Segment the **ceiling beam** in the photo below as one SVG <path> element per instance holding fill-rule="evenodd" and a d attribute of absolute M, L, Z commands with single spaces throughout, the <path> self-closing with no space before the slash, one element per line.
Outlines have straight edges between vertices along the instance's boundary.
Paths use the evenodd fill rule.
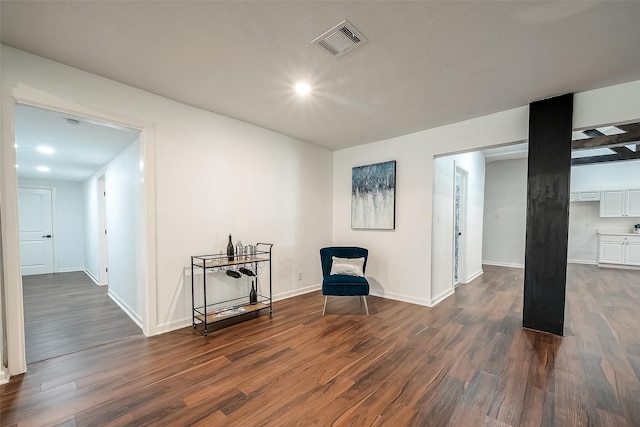
<path fill-rule="evenodd" d="M 598 163 L 631 160 L 640 159 L 640 152 L 635 152 L 629 149 L 628 152 L 618 153 L 609 155 L 605 155 L 588 157 L 577 158 L 573 158 L 571 162 L 572 166 L 578 166 L 591 164 Z"/>
<path fill-rule="evenodd" d="M 623 134 L 598 136 L 586 139 L 572 141 L 572 149 L 576 150 L 596 148 L 601 148 L 626 145 L 640 141 L 640 123 L 634 123 L 632 124 L 615 126 L 627 132 Z"/>
<path fill-rule="evenodd" d="M 615 146 L 611 147 L 608 147 L 608 150 L 609 149 L 615 152 L 615 153 L 622 154 L 634 153 L 634 151 L 625 146 Z"/>

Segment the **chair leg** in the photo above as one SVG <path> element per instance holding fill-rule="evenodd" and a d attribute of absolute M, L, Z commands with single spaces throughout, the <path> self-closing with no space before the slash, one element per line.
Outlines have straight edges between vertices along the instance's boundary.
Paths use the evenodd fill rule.
<path fill-rule="evenodd" d="M 368 307 L 366 300 L 366 296 L 362 296 L 362 300 L 364 301 L 365 308 L 367 316 L 369 316 L 369 312 Z"/>
<path fill-rule="evenodd" d="M 325 296 L 324 306 L 323 309 L 323 314 L 322 314 L 324 317 L 326 308 L 327 300 L 328 296 Z"/>

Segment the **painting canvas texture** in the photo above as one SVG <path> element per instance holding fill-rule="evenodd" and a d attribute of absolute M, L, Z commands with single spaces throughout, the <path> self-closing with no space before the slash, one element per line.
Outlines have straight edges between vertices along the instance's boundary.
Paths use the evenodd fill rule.
<path fill-rule="evenodd" d="M 395 229 L 395 195 L 396 161 L 385 162 L 352 168 L 352 194 L 351 225 L 352 229 L 370 229 L 391 230 Z"/>

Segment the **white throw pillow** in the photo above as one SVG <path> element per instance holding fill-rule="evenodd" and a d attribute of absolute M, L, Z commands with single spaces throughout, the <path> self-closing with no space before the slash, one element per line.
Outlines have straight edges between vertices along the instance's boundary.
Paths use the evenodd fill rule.
<path fill-rule="evenodd" d="M 348 275 L 353 276 L 364 277 L 363 267 L 365 261 L 364 257 L 356 258 L 341 258 L 332 256 L 332 266 L 331 270 L 330 275 Z"/>

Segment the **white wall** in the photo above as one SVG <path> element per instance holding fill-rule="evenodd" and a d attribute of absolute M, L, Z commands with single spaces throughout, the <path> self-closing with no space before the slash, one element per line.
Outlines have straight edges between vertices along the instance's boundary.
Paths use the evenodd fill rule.
<path fill-rule="evenodd" d="M 622 162 L 613 162 L 572 167 L 571 172 L 571 191 L 610 190 L 614 190 L 634 188 L 640 188 L 640 160 L 631 160 Z"/>
<path fill-rule="evenodd" d="M 229 232 L 246 243 L 274 242 L 273 287 L 275 296 L 281 298 L 319 288 L 321 276 L 318 249 L 331 243 L 332 197 L 332 154 L 329 150 L 253 125 L 185 105 L 84 72 L 3 46 L 2 51 L 3 100 L 11 107 L 10 98 L 15 91 L 41 99 L 50 99 L 93 111 L 98 116 L 118 117 L 121 124 L 143 122 L 153 129 L 154 145 L 156 246 L 150 249 L 155 255 L 157 263 L 157 331 L 165 331 L 190 324 L 190 255 L 216 252 L 225 247 Z M 3 148 L 8 157 L 4 161 L 4 168 L 15 159 L 10 136 L 3 134 Z M 18 292 L 19 276 L 13 275 L 10 286 Z M 5 113 L 2 124 L 10 128 L 11 116 Z M 11 199 L 11 174 L 4 187 Z M 302 272 L 303 280 L 297 281 L 296 272 Z M 85 267 L 93 270 L 90 259 Z M 5 227 L 13 226 L 11 219 Z"/>
<path fill-rule="evenodd" d="M 389 297 L 429 305 L 432 301 L 432 288 L 439 285 L 432 283 L 432 277 L 441 277 L 441 265 L 432 264 L 432 248 L 433 158 L 438 155 L 471 151 L 492 146 L 524 141 L 528 138 L 528 106 L 369 144 L 334 152 L 334 189 L 333 236 L 335 244 L 358 244 L 369 248 L 371 261 L 368 265 L 367 272 L 375 281 L 374 291 L 382 292 Z M 351 166 L 397 159 L 397 219 L 395 231 L 386 233 L 355 230 L 350 230 L 350 182 Z M 573 122 L 575 128 L 582 129 L 615 123 L 638 121 L 640 117 L 640 80 L 631 83 L 575 94 Z M 434 240 L 434 252 L 441 242 Z"/>
<path fill-rule="evenodd" d="M 598 245 L 596 233 L 598 229 L 613 230 L 631 230 L 634 224 L 640 222 L 639 218 L 599 218 L 599 202 L 571 202 L 570 207 L 568 258 L 570 262 L 587 263 L 594 264 L 597 260 Z M 616 162 L 573 167 L 571 173 L 571 191 L 610 190 L 640 188 L 640 160 Z"/>
<path fill-rule="evenodd" d="M 568 249 L 568 262 L 578 263 L 595 264 L 597 261 L 598 245 L 596 233 L 598 229 L 616 231 L 625 230 L 629 231 L 633 229 L 633 225 L 640 222 L 639 218 L 600 218 L 599 213 L 599 202 L 570 202 Z"/>
<path fill-rule="evenodd" d="M 141 145 L 139 137 L 101 169 L 83 183 L 85 198 L 86 247 L 85 260 L 87 271 L 98 284 L 100 276 L 101 260 L 101 236 L 102 230 L 99 224 L 99 202 L 98 179 L 105 175 L 106 209 L 106 226 L 108 233 L 108 255 L 109 280 L 108 295 L 142 328 L 144 308 L 143 264 L 144 260 L 140 243 L 143 239 L 143 185 L 142 170 L 140 166 L 141 156 Z"/>
<path fill-rule="evenodd" d="M 455 169 L 457 165 L 468 173 L 467 184 L 467 196 L 466 200 L 467 210 L 463 232 L 465 239 L 464 252 L 461 257 L 462 263 L 459 270 L 462 274 L 459 278 L 460 283 L 467 283 L 482 273 L 483 214 L 485 183 L 485 162 L 484 155 L 479 151 L 468 153 L 441 157 L 434 159 L 433 221 L 432 225 L 433 241 L 438 243 L 432 253 L 432 264 L 440 267 L 432 273 L 432 303 L 436 303 L 453 292 L 454 280 L 453 274 L 454 242 L 454 191 Z"/>
<path fill-rule="evenodd" d="M 109 294 L 141 327 L 144 308 L 143 263 L 143 253 L 138 242 L 143 241 L 143 210 L 142 201 L 143 186 L 140 162 L 140 141 L 136 140 L 111 161 L 106 167 L 105 181 L 106 199 L 106 220 L 109 261 Z"/>
<path fill-rule="evenodd" d="M 477 148 L 523 140 L 527 138 L 528 107 L 512 110 L 395 138 L 338 151 L 334 153 L 334 203 L 333 236 L 334 244 L 352 244 L 367 247 L 370 251 L 367 274 L 372 286 L 372 293 L 395 299 L 431 306 L 438 298 L 438 292 L 451 286 L 451 263 L 444 265 L 434 263 L 432 272 L 432 254 L 438 253 L 441 245 L 452 245 L 450 235 L 443 241 L 433 239 L 434 248 L 432 253 L 432 231 L 434 176 L 434 156 L 471 150 Z M 387 232 L 356 230 L 350 229 L 351 170 L 353 166 L 368 164 L 397 159 L 396 202 L 396 230 Z"/>
<path fill-rule="evenodd" d="M 54 219 L 54 272 L 84 271 L 84 197 L 81 183 L 51 180 L 19 179 L 19 186 L 41 186 L 55 189 L 55 205 L 53 213 Z"/>
<path fill-rule="evenodd" d="M 486 264 L 520 267 L 524 267 L 526 224 L 527 159 L 517 159 L 488 163 L 486 170 L 485 215 L 484 228 L 483 259 Z M 568 262 L 595 264 L 597 257 L 597 229 L 631 229 L 633 225 L 638 222 L 638 218 L 599 218 L 599 202 L 570 202 L 568 253 Z M 640 161 L 626 161 L 611 163 L 579 166 L 571 168 L 571 191 L 640 188 Z"/>
<path fill-rule="evenodd" d="M 486 165 L 485 198 L 483 245 L 483 263 L 487 264 L 514 267 L 524 267 L 526 228 L 527 186 L 527 158 L 491 162 Z"/>
<path fill-rule="evenodd" d="M 97 284 L 99 283 L 101 258 L 100 247 L 100 233 L 98 205 L 98 189 L 97 182 L 98 178 L 105 174 L 106 166 L 104 166 L 91 177 L 82 183 L 83 193 L 85 202 L 83 215 L 84 221 L 84 260 L 85 270 L 93 279 Z"/>

